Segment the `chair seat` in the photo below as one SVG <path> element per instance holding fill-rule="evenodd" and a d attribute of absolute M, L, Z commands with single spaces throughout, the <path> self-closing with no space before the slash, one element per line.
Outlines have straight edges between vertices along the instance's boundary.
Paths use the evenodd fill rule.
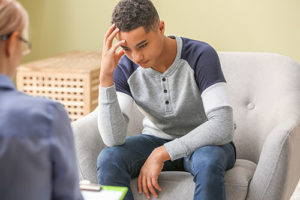
<path fill-rule="evenodd" d="M 247 160 L 241 159 L 237 159 L 235 164 L 233 168 L 227 171 L 225 175 L 225 177 L 226 199 L 231 200 L 235 200 L 246 199 L 247 194 L 248 190 L 248 187 L 252 178 L 256 168 L 256 164 L 254 162 Z"/>
<path fill-rule="evenodd" d="M 180 200 L 184 199 L 188 200 L 192 200 L 194 192 L 195 185 L 193 181 L 193 177 L 190 173 L 186 172 L 172 171 L 165 171 L 160 174 L 159 179 L 159 183 L 163 190 L 163 191 L 159 193 L 159 199 L 166 200 Z M 225 177 L 225 185 L 227 198 L 226 199 L 230 200 L 234 200 L 245 199 L 247 195 L 248 186 L 253 176 L 256 166 L 256 164 L 250 161 L 241 159 L 237 159 L 235 166 L 231 169 L 226 172 Z M 137 181 L 137 177 L 131 181 L 131 187 L 135 200 L 146 200 L 145 194 L 138 194 Z M 152 199 L 157 199 L 153 197 Z"/>

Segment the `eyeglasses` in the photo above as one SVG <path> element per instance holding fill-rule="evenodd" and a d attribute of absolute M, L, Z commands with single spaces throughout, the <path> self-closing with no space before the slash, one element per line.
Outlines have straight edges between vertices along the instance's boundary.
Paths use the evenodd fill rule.
<path fill-rule="evenodd" d="M 22 45 L 22 55 L 26 55 L 30 53 L 31 51 L 31 43 L 27 41 L 27 40 L 20 36 L 18 36 L 18 39 L 22 41 L 23 42 Z M 0 40 L 4 41 L 8 39 L 12 34 L 13 33 L 6 35 L 4 35 L 0 36 Z"/>

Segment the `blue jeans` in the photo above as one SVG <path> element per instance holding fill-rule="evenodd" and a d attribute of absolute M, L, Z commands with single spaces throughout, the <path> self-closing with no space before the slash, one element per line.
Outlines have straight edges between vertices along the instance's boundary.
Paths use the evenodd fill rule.
<path fill-rule="evenodd" d="M 197 149 L 195 152 L 188 156 L 174 161 L 166 161 L 164 165 L 163 171 L 186 171 L 190 173 L 194 176 L 193 180 L 195 184 L 194 200 L 225 200 L 226 198 L 225 194 L 224 177 L 225 171 L 233 167 L 236 159 L 234 144 L 231 142 L 221 146 L 205 146 Z M 133 200 L 133 196 L 130 187 L 130 180 L 133 178 L 138 177 L 140 170 L 150 154 L 155 148 L 160 146 L 169 141 L 153 136 L 142 134 L 141 135 L 133 136 L 127 138 L 124 145 L 104 148 L 99 155 L 97 163 L 98 180 L 99 184 L 115 186 L 125 186 L 129 189 L 124 199 L 127 200 Z"/>

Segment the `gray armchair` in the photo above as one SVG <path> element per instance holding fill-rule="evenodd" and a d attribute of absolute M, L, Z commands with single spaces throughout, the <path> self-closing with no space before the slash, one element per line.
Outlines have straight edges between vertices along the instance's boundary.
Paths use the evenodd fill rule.
<path fill-rule="evenodd" d="M 227 200 L 286 200 L 290 198 L 297 184 L 300 176 L 300 66 L 290 58 L 281 55 L 264 53 L 243 53 L 225 52 L 219 54 L 222 68 L 228 84 L 229 96 L 233 109 L 236 126 L 234 139 L 237 149 L 237 160 L 235 166 L 224 174 Z M 75 136 L 75 142 L 78 159 L 80 179 L 87 179 L 93 182 L 97 182 L 96 163 L 97 157 L 104 145 L 97 128 L 97 109 L 88 115 L 72 123 Z M 186 172 L 162 172 L 158 180 L 163 190 L 159 195 L 159 199 L 168 199 L 172 200 L 193 199 L 194 187 L 192 176 Z M 143 117 L 135 107 L 132 113 L 127 135 L 141 134 L 142 122 Z M 137 179 L 131 181 L 132 190 L 136 199 L 146 199 L 144 195 L 139 195 L 137 191 Z"/>

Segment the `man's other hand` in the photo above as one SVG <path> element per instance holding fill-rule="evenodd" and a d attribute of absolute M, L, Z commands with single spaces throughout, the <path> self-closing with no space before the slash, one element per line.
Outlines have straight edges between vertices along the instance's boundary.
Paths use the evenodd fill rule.
<path fill-rule="evenodd" d="M 157 190 L 162 192 L 162 188 L 159 186 L 158 181 L 158 177 L 163 168 L 164 164 L 165 161 L 170 160 L 170 157 L 164 146 L 160 146 L 152 151 L 152 152 L 146 161 L 141 169 L 140 173 L 138 177 L 138 188 L 140 195 L 143 191 L 148 199 L 150 198 L 150 195 L 149 190 L 153 196 L 154 194 L 154 197 L 158 198 Z"/>

